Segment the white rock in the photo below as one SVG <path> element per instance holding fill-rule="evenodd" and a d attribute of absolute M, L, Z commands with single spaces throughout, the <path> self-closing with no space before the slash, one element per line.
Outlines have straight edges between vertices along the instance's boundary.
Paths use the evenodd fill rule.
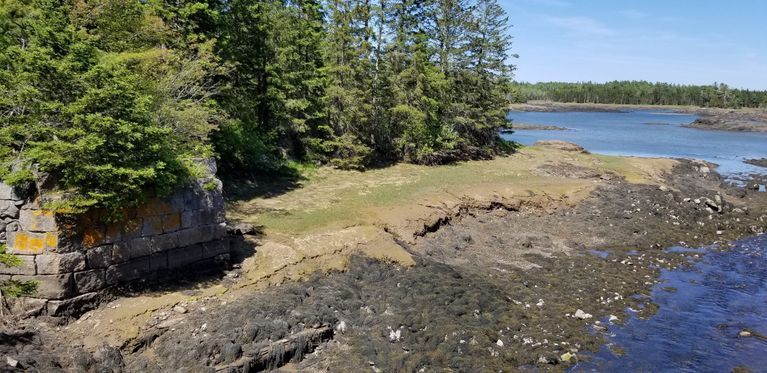
<path fill-rule="evenodd" d="M 343 333 L 346 331 L 347 327 L 345 321 L 341 321 L 336 327 L 336 330 L 339 332 Z"/>
<path fill-rule="evenodd" d="M 618 317 L 614 315 L 610 315 L 608 321 L 612 323 L 613 322 L 619 320 L 619 318 Z"/>
<path fill-rule="evenodd" d="M 592 318 L 592 315 L 583 311 L 584 310 L 579 309 L 575 311 L 574 317 L 575 317 L 582 320 Z"/>
<path fill-rule="evenodd" d="M 497 346 L 502 347 L 503 347 L 504 344 L 502 340 L 500 339 L 498 339 L 496 343 Z"/>
<path fill-rule="evenodd" d="M 180 305 L 177 305 L 173 307 L 173 311 L 183 314 L 188 312 L 188 310 L 184 307 Z"/>
<path fill-rule="evenodd" d="M 395 342 L 400 340 L 401 338 L 401 329 L 393 330 L 389 327 L 389 339 L 391 342 Z"/>
<path fill-rule="evenodd" d="M 739 336 L 742 337 L 749 337 L 753 334 L 752 333 L 746 330 L 742 330 L 744 331 L 739 332 Z"/>
<path fill-rule="evenodd" d="M 6 363 L 13 368 L 15 368 L 18 366 L 19 362 L 11 357 L 10 356 L 6 356 Z"/>

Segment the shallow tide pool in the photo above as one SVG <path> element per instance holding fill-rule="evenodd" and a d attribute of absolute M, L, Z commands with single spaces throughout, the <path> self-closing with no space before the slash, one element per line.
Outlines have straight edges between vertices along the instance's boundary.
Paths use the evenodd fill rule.
<path fill-rule="evenodd" d="M 724 251 L 707 248 L 692 250 L 672 247 L 673 252 L 688 252 L 701 256 L 690 267 L 662 271 L 661 282 L 653 288 L 651 300 L 659 306 L 658 313 L 647 319 L 629 318 L 624 325 L 609 326 L 609 344 L 590 357 L 590 361 L 573 366 L 571 372 L 730 372 L 737 367 L 746 367 L 752 372 L 767 372 L 767 233 L 734 242 L 732 248 Z M 615 347 L 625 352 L 621 355 L 614 352 Z"/>
<path fill-rule="evenodd" d="M 659 306 L 657 313 L 646 320 L 630 316 L 623 325 L 609 325 L 607 346 L 572 368 L 573 372 L 727 372 L 740 367 L 752 372 L 767 372 L 767 234 L 734 242 L 731 250 L 669 248 L 671 252 L 686 253 L 700 257 L 691 266 L 661 272 L 661 283 L 654 287 L 650 301 Z M 767 174 L 767 169 L 742 162 L 749 158 L 767 158 L 767 133 L 751 133 L 701 130 L 683 127 L 697 118 L 693 115 L 641 110 L 622 112 L 512 112 L 508 115 L 515 123 L 563 126 L 565 131 L 519 130 L 502 136 L 529 146 L 538 140 L 553 139 L 574 142 L 595 153 L 618 155 L 701 159 L 718 164 L 718 171 L 730 180 L 737 180 L 749 174 Z M 607 252 L 592 251 L 591 254 L 606 258 Z"/>

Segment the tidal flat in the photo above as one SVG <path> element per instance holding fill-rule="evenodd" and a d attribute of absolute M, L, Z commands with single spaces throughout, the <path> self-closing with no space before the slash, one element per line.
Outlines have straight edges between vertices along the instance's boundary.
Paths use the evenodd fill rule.
<path fill-rule="evenodd" d="M 650 318 L 658 311 L 650 297 L 663 272 L 696 262 L 695 252 L 671 252 L 664 249 L 673 246 L 695 247 L 725 242 L 767 231 L 767 193 L 727 185 L 708 162 L 593 155 L 576 146 L 543 145 L 525 148 L 513 156 L 442 167 L 403 165 L 363 173 L 323 169 L 312 171 L 297 185 L 248 198 L 247 188 L 230 201 L 231 218 L 260 225 L 259 234 L 233 237 L 247 257 L 218 278 L 118 296 L 98 309 L 69 320 L 33 319 L 7 325 L 1 349 L 23 364 L 43 371 L 109 369 L 132 371 L 246 371 L 272 369 L 287 371 L 428 371 L 448 369 L 463 371 L 544 369 L 563 372 L 588 359 L 608 341 L 609 333 L 631 317 Z"/>

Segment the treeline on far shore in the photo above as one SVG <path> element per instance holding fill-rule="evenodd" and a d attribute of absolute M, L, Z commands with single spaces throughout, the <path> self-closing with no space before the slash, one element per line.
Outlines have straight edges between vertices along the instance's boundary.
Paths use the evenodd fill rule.
<path fill-rule="evenodd" d="M 605 83 L 581 82 L 576 83 L 554 82 L 544 82 L 536 83 L 516 82 L 512 83 L 512 93 L 511 102 L 522 103 L 535 100 L 543 100 L 570 103 L 614 104 L 631 105 L 680 105 L 725 108 L 767 108 L 767 91 L 734 89 L 723 83 L 715 83 L 711 85 L 684 85 L 664 83 L 656 83 L 644 81 L 614 81 Z"/>

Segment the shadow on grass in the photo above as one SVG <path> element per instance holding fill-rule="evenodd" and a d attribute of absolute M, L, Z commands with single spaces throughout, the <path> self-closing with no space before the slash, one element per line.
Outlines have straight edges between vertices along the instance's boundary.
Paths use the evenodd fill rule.
<path fill-rule="evenodd" d="M 302 181 L 306 180 L 300 168 L 294 165 L 285 165 L 273 173 L 253 173 L 237 175 L 223 175 L 224 193 L 225 197 L 228 202 L 236 202 L 250 200 L 256 198 L 270 198 L 278 196 L 296 189 L 300 187 Z"/>
<path fill-rule="evenodd" d="M 307 180 L 305 172 L 319 166 L 292 162 L 288 162 L 274 172 L 262 173 L 245 173 L 237 175 L 221 175 L 224 185 L 224 192 L 226 200 L 233 203 L 251 200 L 255 198 L 273 198 L 297 189 L 301 187 L 303 181 Z M 513 154 L 523 147 L 519 142 L 505 140 L 499 137 L 493 146 L 485 148 L 470 146 L 461 146 L 457 149 L 435 152 L 418 159 L 413 163 L 432 166 L 446 165 L 473 160 L 489 160 L 495 157 Z M 374 170 L 388 168 L 400 162 L 390 159 L 377 159 L 363 169 L 357 171 Z"/>

